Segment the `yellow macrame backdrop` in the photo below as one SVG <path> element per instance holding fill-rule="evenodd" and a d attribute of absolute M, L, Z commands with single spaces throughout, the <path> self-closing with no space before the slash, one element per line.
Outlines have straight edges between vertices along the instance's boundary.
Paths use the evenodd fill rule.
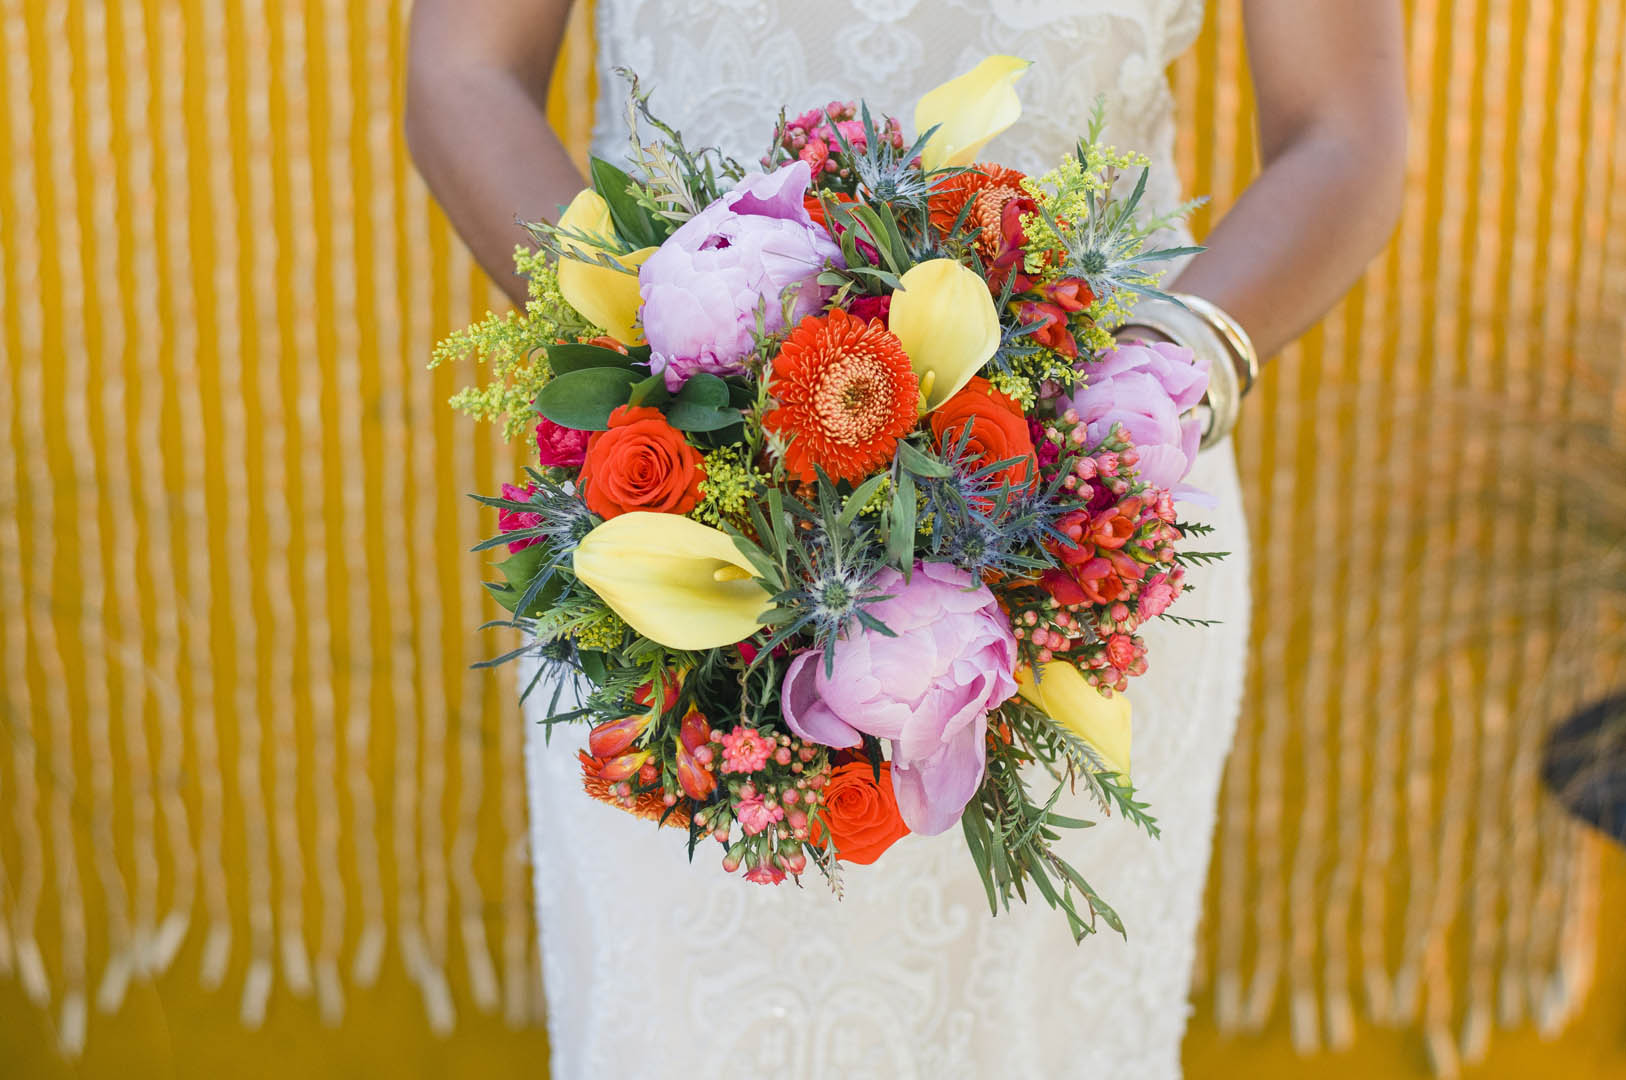
<path fill-rule="evenodd" d="M 382 0 L 0 0 L 0 707 L 0 1076 L 542 1076 L 546 1051 L 525 861 L 519 722 L 507 679 L 466 670 L 501 644 L 472 631 L 489 613 L 467 548 L 492 522 L 463 496 L 512 475 L 512 453 L 443 404 L 468 371 L 423 369 L 433 340 L 496 301 L 413 175 L 399 132 L 406 5 Z M 1353 298 L 1271 372 L 1248 407 L 1240 444 L 1258 550 L 1255 670 L 1220 827 L 1188 1068 L 1193 1077 L 1421 1075 L 1466 1061 L 1468 1076 L 1626 1073 L 1626 888 L 1618 855 L 1566 825 L 1538 793 L 1533 774 L 1540 725 L 1577 697 L 1601 658 L 1540 595 L 1504 591 L 1550 550 L 1551 499 L 1499 505 L 1492 478 L 1541 453 L 1571 411 L 1622 423 L 1622 313 L 1626 311 L 1626 101 L 1624 0 L 1413 0 L 1408 4 L 1414 126 L 1406 225 Z M 1223 0 L 1176 75 L 1187 185 L 1226 206 L 1254 168 L 1238 0 Z M 583 149 L 591 116 L 591 41 L 580 11 L 556 83 L 555 123 Z M 1510 450 L 1478 414 L 1490 400 L 1558 418 Z M 1553 697 L 1528 693 L 1556 641 L 1580 656 Z"/>

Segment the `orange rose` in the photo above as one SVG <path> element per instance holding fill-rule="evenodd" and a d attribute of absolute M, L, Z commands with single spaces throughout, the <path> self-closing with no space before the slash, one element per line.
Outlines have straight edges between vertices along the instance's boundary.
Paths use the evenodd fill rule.
<path fill-rule="evenodd" d="M 705 475 L 701 455 L 688 444 L 683 434 L 670 426 L 658 408 L 622 406 L 611 412 L 608 430 L 594 433 L 589 440 L 579 479 L 585 503 L 594 512 L 607 519 L 633 510 L 682 514 L 693 508 L 700 499 L 699 486 Z"/>
<path fill-rule="evenodd" d="M 832 771 L 824 789 L 825 809 L 824 819 L 840 860 L 857 864 L 871 864 L 899 839 L 910 832 L 900 816 L 892 783 L 890 763 L 881 763 L 879 782 L 869 761 L 857 761 L 838 766 Z M 818 844 L 824 844 L 824 829 L 815 825 L 813 840 Z"/>
<path fill-rule="evenodd" d="M 1012 459 L 1021 459 L 990 477 L 991 485 L 1003 481 L 1015 488 L 1031 488 L 1039 479 L 1034 447 L 1026 419 L 1017 403 L 997 390 L 984 378 L 974 376 L 966 386 L 931 413 L 931 427 L 940 449 L 952 449 L 970 424 L 963 448 L 964 455 L 979 468 Z"/>

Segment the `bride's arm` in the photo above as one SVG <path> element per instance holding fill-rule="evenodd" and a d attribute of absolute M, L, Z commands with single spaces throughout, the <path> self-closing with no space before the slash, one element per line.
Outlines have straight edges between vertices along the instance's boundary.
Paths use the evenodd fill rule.
<path fill-rule="evenodd" d="M 1344 294 L 1391 235 L 1400 210 L 1404 175 L 1406 107 L 1402 11 L 1398 0 L 1245 0 L 1246 41 L 1257 99 L 1262 171 L 1204 241 L 1208 250 L 1194 258 L 1171 287 L 1209 299 L 1237 319 L 1250 334 L 1261 356 L 1269 356 L 1299 336 Z"/>
<path fill-rule="evenodd" d="M 583 187 L 581 177 L 544 115 L 547 88 L 571 3 L 567 0 L 416 0 L 411 17 L 404 125 L 412 157 L 442 208 L 483 267 L 513 300 L 522 303 L 526 286 L 513 270 L 512 251 L 525 236 L 515 225 L 516 214 L 528 221 L 551 217 Z"/>

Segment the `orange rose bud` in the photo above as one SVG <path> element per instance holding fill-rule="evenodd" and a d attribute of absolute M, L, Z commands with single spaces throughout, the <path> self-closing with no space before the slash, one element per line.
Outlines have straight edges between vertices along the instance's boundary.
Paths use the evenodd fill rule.
<path fill-rule="evenodd" d="M 689 444 L 682 433 L 670 425 L 658 409 L 639 406 L 619 406 L 610 414 L 608 430 L 594 433 L 589 440 L 579 479 L 584 500 L 591 511 L 606 519 L 634 511 L 683 514 L 694 508 L 700 498 L 700 485 L 705 476 L 701 455 Z"/>
<path fill-rule="evenodd" d="M 674 739 L 674 746 L 679 784 L 686 795 L 695 800 L 703 800 L 709 797 L 718 785 L 714 774 L 707 769 L 681 739 Z"/>
<path fill-rule="evenodd" d="M 653 718 L 651 714 L 645 713 L 599 724 L 590 731 L 588 741 L 589 750 L 593 756 L 602 759 L 612 758 L 628 750 L 647 727 Z"/>
<path fill-rule="evenodd" d="M 900 815 L 892 782 L 890 763 L 881 763 L 878 782 L 873 767 L 867 760 L 838 765 L 832 772 L 823 790 L 825 809 L 821 822 L 814 817 L 813 841 L 817 844 L 824 844 L 826 827 L 833 841 L 838 859 L 857 864 L 870 865 L 894 843 L 910 832 Z"/>

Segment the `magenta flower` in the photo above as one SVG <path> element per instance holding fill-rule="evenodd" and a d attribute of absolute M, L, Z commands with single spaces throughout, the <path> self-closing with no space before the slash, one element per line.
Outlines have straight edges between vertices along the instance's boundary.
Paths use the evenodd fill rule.
<path fill-rule="evenodd" d="M 782 709 L 787 724 L 800 737 L 834 747 L 859 746 L 862 733 L 890 740 L 893 783 L 902 817 L 912 831 L 932 836 L 954 826 L 984 776 L 986 715 L 1015 693 L 1016 642 L 990 590 L 965 571 L 946 563 L 923 563 L 906 584 L 898 571 L 888 568 L 875 581 L 888 598 L 866 609 L 896 634 L 894 638 L 863 629 L 836 642 L 832 674 L 827 675 L 822 651 L 810 650 L 793 659 L 782 686 Z"/>
<path fill-rule="evenodd" d="M 507 509 L 499 509 L 498 527 L 501 534 L 535 527 L 542 523 L 542 515 L 538 512 Z M 527 502 L 533 493 L 534 485 L 529 484 L 523 489 L 504 483 L 502 487 L 502 498 L 516 502 Z M 509 542 L 507 546 L 510 553 L 515 553 L 540 542 L 540 537 L 532 537 Z"/>
<path fill-rule="evenodd" d="M 579 468 L 584 461 L 587 442 L 592 432 L 567 428 L 542 416 L 536 427 L 536 436 L 539 464 L 543 467 Z"/>
<path fill-rule="evenodd" d="M 815 282 L 827 263 L 842 263 L 841 251 L 826 231 L 814 224 L 802 202 L 812 176 L 806 162 L 796 161 L 771 173 L 747 175 L 729 192 L 678 228 L 639 269 L 642 326 L 651 349 L 651 371 L 664 372 L 668 388 L 675 390 L 698 371 L 724 375 L 744 373 L 743 360 L 752 352 L 759 314 L 768 334 L 821 309 L 834 291 Z"/>
<path fill-rule="evenodd" d="M 1200 442 L 1201 424 L 1197 417 L 1181 415 L 1201 401 L 1208 382 L 1207 360 L 1198 358 L 1186 347 L 1168 343 L 1121 344 L 1085 368 L 1086 383 L 1074 391 L 1071 403 L 1087 426 L 1088 438 L 1097 442 L 1108 435 L 1114 423 L 1121 424 L 1139 454 L 1137 469 L 1142 479 L 1157 487 L 1173 491 L 1189 472 Z"/>

